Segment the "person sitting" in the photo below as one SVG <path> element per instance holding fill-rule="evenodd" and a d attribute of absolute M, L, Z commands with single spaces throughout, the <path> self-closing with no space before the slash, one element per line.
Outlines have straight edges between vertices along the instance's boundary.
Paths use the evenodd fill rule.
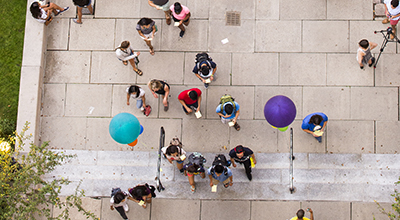
<path fill-rule="evenodd" d="M 55 4 L 50 2 L 44 5 L 42 5 L 38 2 L 36 1 L 31 4 L 30 9 L 33 18 L 34 18 L 38 21 L 45 24 L 47 26 L 53 19 L 53 17 L 58 15 L 68 10 L 70 8 L 68 7 L 62 8 L 59 6 Z"/>

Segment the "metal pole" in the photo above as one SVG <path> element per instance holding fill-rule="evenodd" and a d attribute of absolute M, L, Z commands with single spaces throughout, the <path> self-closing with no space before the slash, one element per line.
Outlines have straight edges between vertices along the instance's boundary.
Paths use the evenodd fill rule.
<path fill-rule="evenodd" d="M 290 186 L 289 189 L 291 194 L 293 194 L 295 191 L 295 187 L 293 185 L 293 178 L 294 180 L 293 173 L 293 161 L 295 158 L 293 154 L 293 130 L 294 129 L 290 128 L 290 167 L 289 172 L 290 183 L 289 181 Z"/>

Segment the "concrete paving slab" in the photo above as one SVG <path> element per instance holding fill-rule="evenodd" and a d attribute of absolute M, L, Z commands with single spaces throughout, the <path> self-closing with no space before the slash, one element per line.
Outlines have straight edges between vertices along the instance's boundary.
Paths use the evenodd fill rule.
<path fill-rule="evenodd" d="M 329 133 L 327 133 L 327 151 L 335 153 L 374 153 L 374 121 L 329 121 Z"/>
<path fill-rule="evenodd" d="M 265 198 L 262 200 L 276 200 L 276 198 L 280 198 L 280 201 L 285 200 L 296 200 L 298 201 L 302 199 L 300 198 L 304 198 L 304 195 L 307 195 L 309 189 L 307 184 L 299 184 L 299 183 L 295 185 L 296 189 L 296 193 L 291 194 L 289 188 L 289 177 L 287 180 L 283 179 L 283 183 L 276 184 L 272 183 L 267 185 L 263 183 L 255 183 L 254 186 L 255 191 L 253 196 L 258 200 L 261 200 L 261 198 Z"/>
<path fill-rule="evenodd" d="M 279 85 L 326 85 L 326 80 L 327 76 L 326 71 L 326 54 L 294 53 L 281 53 L 279 58 L 280 62 L 279 69 Z"/>
<path fill-rule="evenodd" d="M 88 83 L 89 81 L 90 62 L 91 62 L 90 52 L 66 51 L 48 51 L 46 54 L 46 66 L 45 71 L 44 82 L 51 83 Z"/>
<path fill-rule="evenodd" d="M 135 202 L 128 200 L 129 212 L 126 212 L 127 217 L 132 219 L 145 220 L 149 220 L 150 218 L 150 213 L 152 204 L 145 209 L 139 206 Z M 101 213 L 101 219 L 120 219 L 121 217 L 119 213 L 115 209 L 113 210 L 110 209 L 110 198 L 106 197 L 108 198 L 102 198 L 101 201 L 101 208 L 102 206 Z M 121 189 L 124 190 L 128 190 L 126 189 Z"/>
<path fill-rule="evenodd" d="M 256 86 L 255 89 L 255 119 L 265 119 L 264 114 L 264 107 L 267 101 L 271 98 L 277 95 L 283 95 L 289 97 L 294 103 L 296 107 L 297 112 L 296 115 L 296 119 L 302 119 L 303 117 L 303 112 L 302 114 L 303 109 L 302 104 L 303 91 L 302 87 L 274 86 Z"/>
<path fill-rule="evenodd" d="M 371 194 L 364 189 L 367 187 L 367 184 L 359 184 L 355 185 L 343 184 L 334 184 L 316 183 L 314 184 L 308 184 L 309 191 L 308 192 L 308 200 L 314 200 L 337 201 L 364 201 L 365 196 L 363 195 L 367 194 Z M 319 190 L 313 190 L 317 188 Z M 321 211 L 318 212 L 321 213 Z"/>
<path fill-rule="evenodd" d="M 266 0 L 262 1 L 256 1 L 256 11 L 255 9 L 256 15 L 256 19 L 262 19 L 275 20 L 279 20 L 279 16 L 280 16 L 279 12 L 280 2 L 279 0 Z"/>
<path fill-rule="evenodd" d="M 278 54 L 274 53 L 234 53 L 232 56 L 232 85 L 278 85 Z"/>
<path fill-rule="evenodd" d="M 238 0 L 229 1 L 227 0 L 223 0 L 221 1 L 213 2 L 213 7 L 210 7 L 209 18 L 216 19 L 225 19 L 226 13 L 232 11 L 236 11 L 241 13 L 241 19 L 254 19 L 255 17 L 255 1 L 249 1 L 245 2 Z"/>
<path fill-rule="evenodd" d="M 368 87 L 351 87 L 351 119 L 371 120 L 394 121 L 398 121 L 398 92 L 397 88 L 393 88 L 375 87 L 372 88 Z"/>
<path fill-rule="evenodd" d="M 335 179 L 334 173 L 332 173 L 332 170 L 324 169 L 295 169 L 293 170 L 294 184 L 301 183 L 326 183 L 324 184 L 334 183 Z M 288 170 L 282 170 L 282 179 L 285 180 L 289 180 L 290 178 Z"/>
<path fill-rule="evenodd" d="M 180 3 L 186 6 L 190 9 L 191 14 L 191 18 L 196 19 L 207 19 L 209 18 L 210 6 L 210 0 L 207 0 L 203 1 L 180 1 Z"/>
<path fill-rule="evenodd" d="M 42 101 L 42 116 L 48 117 L 51 116 L 63 116 L 64 114 L 64 108 L 66 85 L 64 84 L 44 84 L 44 93 Z"/>
<path fill-rule="evenodd" d="M 318 19 L 326 19 L 327 3 L 323 1 L 314 0 L 302 2 L 293 0 L 288 0 L 290 1 L 281 1 L 280 8 L 280 19 L 283 20 L 297 20 Z"/>
<path fill-rule="evenodd" d="M 303 109 L 304 117 L 309 114 L 316 112 L 322 112 L 326 114 L 329 119 L 350 119 L 350 88 L 346 87 L 303 87 Z M 319 102 L 315 102 L 315 100 L 319 100 Z"/>
<path fill-rule="evenodd" d="M 50 1 L 58 5 L 63 8 L 64 7 L 69 6 L 70 8 L 69 10 L 56 17 L 53 21 L 57 19 L 71 18 L 75 18 L 77 14 L 76 11 L 76 7 L 73 3 L 72 1 L 66 0 L 53 0 L 55 1 Z M 53 23 L 52 21 L 51 25 Z"/>
<path fill-rule="evenodd" d="M 99 199 L 94 199 L 86 197 L 81 197 L 82 203 L 82 207 L 87 210 L 92 212 L 95 216 L 100 217 L 102 207 L 101 204 L 101 200 Z M 81 220 L 87 219 L 87 217 L 82 214 L 82 210 L 80 213 L 77 208 L 73 207 L 69 207 L 69 217 L 70 219 Z M 53 217 L 55 217 L 59 215 L 65 209 L 60 209 L 54 205 L 53 210 Z M 61 198 L 62 201 L 65 201 L 65 198 Z"/>
<path fill-rule="evenodd" d="M 209 86 L 224 85 L 230 85 L 231 81 L 231 77 L 232 69 L 231 67 L 232 63 L 232 57 L 231 53 L 208 53 L 216 64 L 217 66 L 217 70 L 214 76 L 214 81 Z M 197 53 L 190 53 L 185 53 L 184 70 L 184 85 L 190 85 L 203 86 L 204 84 L 196 77 L 192 71 L 195 66 L 195 57 Z"/>
<path fill-rule="evenodd" d="M 45 208 L 49 209 L 50 211 L 50 217 L 54 215 L 52 214 L 53 206 L 53 205 L 49 203 L 45 203 L 47 204 L 41 204 L 37 206 L 40 211 L 41 209 L 41 211 Z M 43 215 L 39 216 L 39 215 L 36 211 L 33 215 L 33 218 L 36 220 L 44 220 L 48 219 L 47 217 Z"/>
<path fill-rule="evenodd" d="M 77 156 L 73 158 L 69 160 L 68 160 L 66 164 L 73 165 L 94 165 L 98 164 L 97 162 L 98 154 L 101 153 L 96 151 L 76 150 L 51 150 L 58 153 L 61 152 L 68 155 L 75 155 Z"/>
<path fill-rule="evenodd" d="M 400 138 L 398 137 L 397 133 L 400 129 L 400 123 L 397 121 L 390 122 L 384 121 L 377 121 L 376 124 L 376 153 L 383 154 L 397 154 L 399 151 Z"/>
<path fill-rule="evenodd" d="M 111 165 L 124 166 L 152 166 L 154 164 L 150 163 L 150 154 L 156 154 L 156 152 L 133 151 L 132 152 L 120 151 L 112 151 L 114 152 L 106 151 L 98 151 L 98 155 L 96 159 L 97 163 L 97 164 L 102 165 L 113 166 Z M 154 162 L 155 167 L 156 163 L 157 162 Z"/>
<path fill-rule="evenodd" d="M 179 33 L 180 33 L 180 29 L 171 25 L 168 26 L 166 23 L 162 23 L 162 35 L 161 42 L 162 40 L 161 50 L 168 51 L 207 51 L 207 45 L 208 39 L 207 41 L 208 34 L 209 24 L 208 20 L 191 20 L 188 26 L 185 26 L 185 34 L 183 38 L 180 38 Z"/>
<path fill-rule="evenodd" d="M 377 43 L 378 45 L 376 49 L 372 50 L 373 53 L 378 54 L 381 46 L 384 39 L 383 35 L 380 33 L 374 33 L 374 31 L 386 30 L 389 25 L 381 24 L 381 20 L 377 20 L 373 21 L 369 20 L 367 21 L 350 21 L 350 52 L 355 53 L 359 47 L 358 42 L 362 39 L 366 39 L 371 42 Z M 384 53 L 396 53 L 396 43 L 388 43 L 384 50 Z"/>
<path fill-rule="evenodd" d="M 398 154 L 362 154 L 361 157 L 362 161 L 362 166 L 366 168 L 370 169 L 374 167 L 377 169 L 383 169 L 387 170 L 392 169 L 400 169 L 400 165 L 395 162 L 400 159 L 400 155 Z"/>
<path fill-rule="evenodd" d="M 350 220 L 350 208 L 351 206 L 349 202 L 302 202 L 302 207 L 305 211 L 307 206 L 313 210 L 313 214 L 315 219 L 335 219 Z M 306 217 L 310 217 L 310 213 L 306 213 Z M 335 206 L 335 209 L 330 208 Z"/>
<path fill-rule="evenodd" d="M 103 150 L 111 151 L 115 150 L 116 151 L 120 151 L 131 150 L 131 146 L 120 144 L 113 140 L 109 133 L 109 125 L 112 118 L 88 118 L 87 121 L 86 133 L 87 131 L 86 140 L 86 150 L 105 151 Z"/>
<path fill-rule="evenodd" d="M 374 86 L 374 69 L 367 66 L 363 69 L 360 69 L 356 59 L 356 54 L 327 54 L 327 67 L 326 65 L 327 74 L 326 85 L 345 86 Z"/>
<path fill-rule="evenodd" d="M 114 48 L 118 47 L 122 41 L 129 40 L 131 47 L 135 50 L 145 50 L 147 53 L 149 50 L 149 48 L 145 42 L 140 36 L 136 29 L 137 22 L 141 19 L 117 19 L 116 22 L 115 37 Z M 162 24 L 163 20 L 159 19 L 154 19 L 153 17 L 149 17 L 154 20 L 158 30 L 156 33 L 154 38 L 151 43 L 155 51 L 159 51 L 161 47 L 162 29 Z M 140 4 L 142 5 L 146 4 L 146 8 L 150 6 L 150 9 L 154 9 L 145 2 Z"/>
<path fill-rule="evenodd" d="M 80 84 L 68 84 L 67 87 L 66 97 L 65 114 L 67 116 L 85 116 L 94 117 L 98 116 L 109 117 L 111 116 L 111 107 L 112 85 L 102 85 Z"/>
<path fill-rule="evenodd" d="M 46 34 L 47 34 L 47 41 L 46 39 L 47 45 L 47 49 L 50 50 L 67 50 L 68 46 L 68 40 L 70 20 L 68 19 L 53 19 L 55 20 L 51 23 L 56 23 L 51 27 L 53 28 L 49 28 Z"/>
<path fill-rule="evenodd" d="M 127 97 L 126 89 L 131 85 L 113 85 L 112 109 L 112 116 L 114 116 L 122 112 L 128 112 L 134 115 L 140 120 L 143 118 L 147 118 L 136 106 L 136 102 L 137 101 L 132 98 L 130 98 L 130 104 L 128 107 L 126 99 L 127 101 L 126 95 Z M 159 114 L 158 112 L 159 112 L 158 100 L 154 98 L 147 85 L 141 84 L 143 85 L 137 85 L 139 86 L 143 89 L 145 90 L 145 103 L 146 105 L 150 105 L 152 107 L 152 111 L 148 118 L 157 118 Z"/>
<path fill-rule="evenodd" d="M 309 168 L 312 169 L 320 169 L 324 168 L 335 169 L 357 169 L 363 167 L 363 161 L 364 161 L 361 154 L 318 154 L 310 153 L 309 156 Z"/>
<path fill-rule="evenodd" d="M 371 6 L 371 1 L 369 0 L 355 0 L 355 1 L 339 3 L 340 2 L 331 1 L 327 1 L 327 19 L 334 19 L 355 20 L 368 20 L 372 19 L 373 15 L 373 14 Z M 357 7 L 353 6 L 357 5 Z"/>
<path fill-rule="evenodd" d="M 358 202 L 353 202 L 352 205 L 352 220 L 357 220 L 372 219 L 372 216 L 376 218 L 377 219 L 386 219 L 389 217 L 388 216 L 381 213 L 380 212 L 377 207 L 378 207 L 376 203 L 370 202 L 366 203 L 365 201 L 364 203 Z M 391 210 L 391 204 L 389 203 L 380 203 L 387 211 Z"/>
<path fill-rule="evenodd" d="M 86 118 L 79 118 L 57 117 L 42 117 L 41 128 L 41 143 L 46 141 L 50 141 L 49 148 L 52 149 L 70 149 L 83 150 L 85 149 L 86 127 Z"/>
<path fill-rule="evenodd" d="M 117 181 L 122 179 L 122 171 L 121 173 L 122 167 L 120 166 L 102 166 L 98 165 L 92 166 L 87 165 L 83 166 L 69 165 L 65 165 L 57 168 L 51 173 L 51 175 L 61 177 L 67 178 L 72 181 L 79 181 L 83 179 L 103 181 L 101 180 L 112 180 Z M 82 185 L 82 189 L 84 189 L 83 187 Z"/>
<path fill-rule="evenodd" d="M 144 53 L 140 55 L 140 60 L 139 67 L 143 72 L 143 76 L 137 78 L 137 82 L 141 84 L 147 84 L 152 79 L 166 80 L 168 84 L 172 85 L 173 84 L 183 84 L 183 80 L 184 54 L 183 52 L 160 52 L 152 56 L 148 53 Z M 173 75 L 175 77 L 169 77 Z M 170 88 L 173 89 L 173 86 Z"/>
<path fill-rule="evenodd" d="M 135 83 L 137 75 L 133 70 L 132 65 L 125 66 L 122 62 L 118 60 L 114 52 L 92 52 L 92 65 L 90 73 L 90 83 Z M 139 60 L 141 57 L 139 54 Z"/>
<path fill-rule="evenodd" d="M 241 20 L 241 26 L 225 26 L 225 19 L 222 20 L 210 20 L 209 23 L 208 48 L 208 51 L 213 52 L 254 52 L 254 32 L 255 26 L 254 21 L 250 20 Z M 227 38 L 230 42 L 224 44 L 220 41 Z M 234 6 L 231 1 L 228 5 Z M 243 31 L 243 27 L 246 27 L 246 31 Z M 235 5 L 240 5 L 239 3 Z"/>
<path fill-rule="evenodd" d="M 270 129 L 270 125 L 268 124 L 266 120 L 240 120 L 241 129 L 238 133 L 235 129 L 230 129 L 229 148 L 232 149 L 238 145 L 247 146 L 255 152 L 278 152 L 277 145 L 278 140 L 277 135 L 278 130 L 274 129 Z"/>
<path fill-rule="evenodd" d="M 136 0 L 131 1 L 129 0 L 124 0 L 116 2 L 114 4 L 110 4 L 106 2 L 102 1 L 98 1 L 96 7 L 95 17 L 98 18 L 139 18 L 140 12 L 141 4 L 147 4 L 147 2 Z"/>
<path fill-rule="evenodd" d="M 181 200 L 159 199 L 155 199 L 152 203 L 152 207 L 151 218 L 153 220 L 174 219 L 179 220 L 188 220 L 192 219 L 194 220 L 198 220 L 201 210 L 201 201 L 195 200 Z"/>
<path fill-rule="evenodd" d="M 135 151 L 157 151 L 159 146 L 159 141 L 160 129 L 163 125 L 166 134 L 165 139 L 165 146 L 167 146 L 173 137 L 178 137 L 182 141 L 184 141 L 182 137 L 180 136 L 182 131 L 182 119 L 145 119 L 139 121 L 144 128 L 144 132 L 139 136 L 137 145 L 133 147 Z M 185 141 L 184 144 L 189 142 Z"/>
<path fill-rule="evenodd" d="M 333 174 L 335 177 L 335 183 L 346 183 L 355 184 L 362 183 L 369 184 L 384 185 L 388 185 L 392 184 L 398 180 L 398 175 L 399 177 L 400 171 L 398 170 L 355 170 L 347 169 L 345 170 L 334 170 L 335 174 Z"/>
<path fill-rule="evenodd" d="M 400 55 L 394 54 L 388 54 L 384 53 L 379 59 L 375 73 L 376 77 L 376 86 L 400 86 L 400 76 L 399 78 L 400 69 L 397 62 L 396 62 L 400 57 Z"/>
<path fill-rule="evenodd" d="M 302 51 L 305 52 L 349 52 L 349 21 L 303 21 L 302 28 Z"/>
<path fill-rule="evenodd" d="M 229 128 L 228 125 L 222 124 L 220 120 L 209 120 L 187 119 L 183 119 L 182 130 L 182 142 L 185 146 L 185 151 L 189 151 L 192 152 L 196 151 L 201 152 L 228 153 L 228 149 L 224 150 L 223 146 L 229 147 L 229 129 L 235 129 L 233 128 Z M 202 142 L 202 140 L 208 140 L 207 143 Z"/>
<path fill-rule="evenodd" d="M 264 220 L 268 215 L 268 218 L 273 219 L 289 219 L 295 216 L 297 211 L 300 207 L 300 202 L 293 202 L 281 201 L 277 202 L 273 201 L 251 201 L 251 220 Z"/>
<path fill-rule="evenodd" d="M 196 88 L 200 89 L 202 93 L 201 95 L 202 99 L 200 105 L 200 111 L 204 116 L 197 120 L 203 120 L 205 119 L 207 106 L 206 107 L 207 100 L 207 96 L 206 89 L 202 86 L 175 86 L 170 90 L 169 105 L 169 110 L 165 112 L 163 108 L 164 108 L 161 97 L 160 99 L 159 97 L 159 107 L 160 105 L 159 114 L 159 118 L 177 118 L 192 119 L 196 119 L 196 117 L 193 112 L 188 115 L 187 116 L 183 109 L 181 104 L 178 99 L 179 94 L 184 91 L 189 89 Z M 148 96 L 153 96 L 150 91 Z M 150 98 L 154 99 L 154 96 Z"/>
<path fill-rule="evenodd" d="M 215 216 L 219 216 L 219 219 L 223 220 L 236 219 L 250 219 L 251 209 L 250 205 L 250 201 L 202 201 L 201 208 L 202 206 L 201 213 L 201 220 L 212 219 L 214 215 Z M 224 212 L 222 216 L 221 214 L 221 210 L 229 210 L 229 212 Z M 238 207 L 236 208 L 231 208 L 233 207 Z"/>
<path fill-rule="evenodd" d="M 300 52 L 302 47 L 301 37 L 303 32 L 301 32 L 302 26 L 301 21 L 256 21 L 255 52 Z"/>
<path fill-rule="evenodd" d="M 240 112 L 239 117 L 241 118 L 237 121 L 240 123 L 240 119 L 254 119 L 254 87 L 245 87 L 245 86 L 238 88 L 229 87 L 225 86 L 213 87 L 209 86 L 207 94 L 207 119 L 219 119 L 219 117 L 216 113 L 216 109 L 219 104 L 220 97 L 225 94 L 230 94 L 240 106 Z"/>
<path fill-rule="evenodd" d="M 85 19 L 81 25 L 71 25 L 70 32 L 70 37 L 69 50 L 111 50 L 115 49 L 114 46 L 115 19 Z M 108 11 L 110 11 L 110 7 L 103 7 Z M 114 7 L 119 4 L 113 4 Z M 127 8 L 125 5 L 121 8 Z M 118 7 L 119 12 L 121 7 Z M 133 0 L 128 2 L 134 2 Z M 101 6 L 97 8 L 102 8 Z M 95 13 L 98 14 L 98 11 Z"/>

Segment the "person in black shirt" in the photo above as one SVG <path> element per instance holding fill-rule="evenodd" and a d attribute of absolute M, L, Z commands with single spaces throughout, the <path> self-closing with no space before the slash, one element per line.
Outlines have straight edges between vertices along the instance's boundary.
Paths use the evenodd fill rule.
<path fill-rule="evenodd" d="M 252 150 L 246 147 L 241 146 L 243 145 L 238 145 L 229 152 L 230 159 L 233 166 L 233 167 L 237 167 L 236 166 L 235 162 L 237 162 L 244 165 L 246 173 L 247 176 L 250 181 L 252 180 L 251 167 L 251 163 L 250 158 L 252 158 L 255 165 L 257 162 L 254 155 L 254 154 Z"/>

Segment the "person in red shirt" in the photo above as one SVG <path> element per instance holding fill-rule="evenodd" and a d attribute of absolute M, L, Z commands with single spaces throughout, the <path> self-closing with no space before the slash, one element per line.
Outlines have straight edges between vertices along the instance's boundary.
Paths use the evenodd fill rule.
<path fill-rule="evenodd" d="M 179 102 L 182 104 L 183 110 L 184 110 L 186 114 L 190 114 L 194 109 L 196 112 L 200 112 L 201 96 L 202 91 L 197 88 L 191 88 L 193 89 L 186 90 L 181 92 L 178 97 Z"/>

